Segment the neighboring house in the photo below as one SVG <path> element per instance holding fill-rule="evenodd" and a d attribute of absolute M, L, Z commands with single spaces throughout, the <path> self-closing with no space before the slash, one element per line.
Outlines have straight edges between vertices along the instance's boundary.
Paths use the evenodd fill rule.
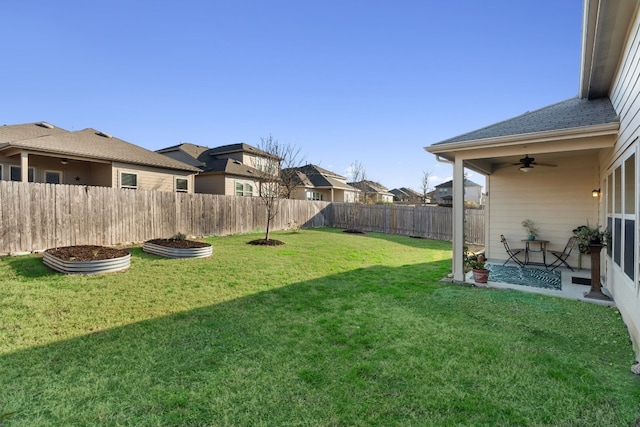
<path fill-rule="evenodd" d="M 397 203 L 412 204 L 416 204 L 427 203 L 430 201 L 425 201 L 423 195 L 409 188 L 405 187 L 391 189 L 389 192 L 393 194 L 393 201 Z"/>
<path fill-rule="evenodd" d="M 359 196 L 360 202 L 371 203 L 393 203 L 393 194 L 384 186 L 377 182 L 368 180 L 363 180 L 356 182 L 348 182 L 347 184 L 360 190 Z"/>
<path fill-rule="evenodd" d="M 347 184 L 345 177 L 312 164 L 308 164 L 301 167 L 286 169 L 282 173 L 293 176 L 295 184 L 291 196 L 292 199 L 310 200 L 317 200 L 335 202 L 355 202 L 357 194 L 359 190 Z"/>
<path fill-rule="evenodd" d="M 259 196 L 260 181 L 264 174 L 259 168 L 264 159 L 278 159 L 270 154 L 248 144 L 240 143 L 210 148 L 187 143 L 177 145 L 156 151 L 163 155 L 181 161 L 198 168 L 201 172 L 196 176 L 195 187 L 195 193 L 202 193 L 244 196 Z"/>
<path fill-rule="evenodd" d="M 166 157 L 94 129 L 87 129 L 71 132 L 44 122 L 16 125 L 5 125 L 0 127 L 0 179 L 44 183 L 84 185 L 166 191 L 193 192 L 194 176 L 200 169 Z"/>
<path fill-rule="evenodd" d="M 540 230 L 539 238 L 548 240 L 550 249 L 561 251 L 576 226 L 585 224 L 606 226 L 612 238 L 602 255 L 600 270 L 603 287 L 613 298 L 630 333 L 636 355 L 640 355 L 640 249 L 639 245 L 640 195 L 639 173 L 640 169 L 640 72 L 640 0 L 596 1 L 584 0 L 582 50 L 578 96 L 502 122 L 431 145 L 425 150 L 453 163 L 453 214 L 454 218 L 453 263 L 454 280 L 463 280 L 464 214 L 462 207 L 462 185 L 465 168 L 484 174 L 487 181 L 486 253 L 489 258 L 505 260 L 507 256 L 500 241 L 501 234 L 518 243 L 524 236 L 521 220 L 532 219 Z M 575 250 L 567 261 L 574 266 L 578 264 L 578 254 Z M 582 267 L 590 267 L 589 257 L 582 257 Z"/>
<path fill-rule="evenodd" d="M 435 190 L 431 193 L 433 201 L 440 204 L 451 204 L 453 193 L 453 180 L 451 180 L 435 186 Z M 466 179 L 464 181 L 464 201 L 474 203 L 479 206 L 482 204 L 482 186 L 470 180 Z"/>

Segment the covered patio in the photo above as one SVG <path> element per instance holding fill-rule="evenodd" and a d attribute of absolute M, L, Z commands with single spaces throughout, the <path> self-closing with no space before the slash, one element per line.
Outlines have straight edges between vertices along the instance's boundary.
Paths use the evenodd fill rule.
<path fill-rule="evenodd" d="M 454 212 L 454 241 L 453 276 L 455 280 L 464 280 L 463 258 L 464 190 L 463 186 L 465 168 L 486 175 L 486 255 L 488 259 L 507 260 L 508 256 L 501 241 L 502 234 L 515 246 L 523 246 L 528 234 L 522 227 L 522 220 L 531 219 L 539 230 L 538 239 L 547 241 L 547 250 L 561 251 L 577 226 L 588 224 L 594 226 L 605 222 L 600 214 L 602 201 L 601 192 L 593 198 L 593 191 L 604 187 L 600 180 L 601 172 L 600 151 L 614 147 L 619 127 L 619 120 L 608 97 L 593 100 L 574 98 L 429 146 L 426 150 L 453 164 L 454 174 L 453 208 Z M 590 268 L 589 259 L 580 259 L 577 251 L 568 258 L 568 264 Z"/>

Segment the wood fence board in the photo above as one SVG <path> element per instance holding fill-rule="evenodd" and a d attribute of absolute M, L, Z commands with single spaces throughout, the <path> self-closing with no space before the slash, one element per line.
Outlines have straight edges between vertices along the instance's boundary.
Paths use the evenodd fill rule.
<path fill-rule="evenodd" d="M 169 237 L 181 232 L 191 236 L 226 235 L 266 229 L 266 206 L 259 197 L 250 197 L 129 190 L 113 188 L 28 183 L 0 181 L 0 254 L 43 250 L 48 248 L 78 244 L 110 245 L 140 243 L 154 238 Z M 297 200 L 283 200 L 279 202 L 278 213 L 272 220 L 270 227 L 272 231 L 287 229 L 297 226 L 307 228 L 314 227 L 359 228 L 364 230 L 444 240 L 452 240 L 452 209 L 431 206 L 365 205 Z M 470 242 L 482 244 L 484 240 L 484 210 L 466 210 L 466 237 Z"/>

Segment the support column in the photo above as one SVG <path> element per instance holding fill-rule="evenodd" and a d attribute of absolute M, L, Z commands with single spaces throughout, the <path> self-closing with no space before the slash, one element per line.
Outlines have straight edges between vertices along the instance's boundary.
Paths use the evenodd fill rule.
<path fill-rule="evenodd" d="M 453 170 L 453 208 L 453 258 L 452 262 L 453 270 L 453 279 L 457 281 L 464 281 L 464 267 L 463 263 L 464 241 L 464 161 L 456 157 Z"/>
<path fill-rule="evenodd" d="M 28 152 L 22 151 L 21 154 L 21 181 L 24 182 L 28 182 Z"/>

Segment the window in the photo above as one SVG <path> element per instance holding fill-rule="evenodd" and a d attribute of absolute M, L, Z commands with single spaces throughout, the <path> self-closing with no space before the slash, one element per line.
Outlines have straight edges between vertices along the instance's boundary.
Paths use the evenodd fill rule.
<path fill-rule="evenodd" d="M 121 172 L 121 178 L 120 187 L 123 188 L 137 189 L 137 174 Z"/>
<path fill-rule="evenodd" d="M 249 183 L 236 182 L 236 196 L 253 196 L 253 189 L 252 185 L 248 184 Z"/>
<path fill-rule="evenodd" d="M 635 271 L 635 264 L 634 264 L 636 244 L 635 240 L 636 236 L 635 232 L 636 228 L 635 219 L 636 200 L 635 196 L 637 183 L 636 170 L 636 154 L 630 154 L 607 176 L 607 228 L 611 235 L 611 240 L 607 247 L 607 253 L 629 278 L 633 280 Z"/>
<path fill-rule="evenodd" d="M 187 179 L 177 178 L 176 181 L 176 191 L 179 192 L 188 192 L 188 181 Z"/>
<path fill-rule="evenodd" d="M 57 171 L 45 171 L 45 181 L 46 183 L 55 184 L 60 184 L 61 182 L 61 172 Z"/>
<path fill-rule="evenodd" d="M 21 181 L 21 166 L 13 166 L 13 164 L 10 168 L 10 177 L 11 181 Z M 35 173 L 34 168 L 30 167 L 28 169 L 28 182 L 34 182 L 34 177 Z"/>
<path fill-rule="evenodd" d="M 317 200 L 322 201 L 323 199 L 323 197 L 321 193 L 315 191 L 309 190 L 307 190 L 306 193 L 306 199 L 309 200 Z"/>

